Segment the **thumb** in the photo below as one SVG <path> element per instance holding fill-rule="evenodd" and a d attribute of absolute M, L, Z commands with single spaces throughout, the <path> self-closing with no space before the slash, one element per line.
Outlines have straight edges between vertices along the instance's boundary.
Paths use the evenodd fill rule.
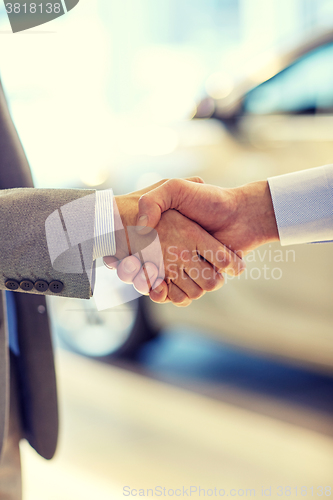
<path fill-rule="evenodd" d="M 158 187 L 142 195 L 139 201 L 139 209 L 137 222 L 138 230 L 139 231 L 147 232 L 143 228 L 155 228 L 160 221 L 162 213 L 173 208 L 178 209 L 185 195 L 189 190 L 190 184 L 202 184 L 205 182 L 199 177 L 192 177 L 185 180 L 179 179 L 172 179 L 164 183 Z"/>
<path fill-rule="evenodd" d="M 162 213 L 170 208 L 172 204 L 172 195 L 168 186 L 167 187 L 168 181 L 165 184 L 141 196 L 138 203 L 138 214 L 137 223 L 138 231 L 146 234 L 149 228 L 155 228 L 158 224 L 161 218 Z M 148 228 L 145 231 L 144 228 Z"/>

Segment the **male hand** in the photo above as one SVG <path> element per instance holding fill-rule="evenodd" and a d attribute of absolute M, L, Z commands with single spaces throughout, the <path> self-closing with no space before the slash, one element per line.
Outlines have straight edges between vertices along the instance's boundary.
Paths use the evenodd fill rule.
<path fill-rule="evenodd" d="M 191 182 L 186 180 L 174 179 L 166 182 L 141 197 L 139 201 L 139 208 L 138 225 L 145 227 L 155 227 L 162 213 L 169 209 L 175 209 L 195 221 L 210 233 L 215 238 L 226 245 L 241 258 L 262 244 L 278 240 L 278 233 L 268 183 L 264 181 L 253 183 L 235 189 L 225 189 L 215 186 Z M 149 294 L 154 302 L 163 302 L 153 291 Z"/>
<path fill-rule="evenodd" d="M 162 249 L 162 259 L 154 247 L 145 249 L 144 254 L 145 267 L 140 271 L 142 263 L 135 256 L 127 257 L 128 251 L 124 238 L 119 236 L 122 232 L 116 231 L 116 239 L 118 233 L 117 252 L 116 257 L 105 257 L 104 261 L 108 267 L 117 267 L 118 276 L 127 283 L 134 283 L 135 288 L 142 293 L 147 293 L 152 289 L 151 294 L 152 298 L 157 297 L 157 302 L 165 302 L 169 300 L 178 305 L 186 306 L 194 299 L 201 297 L 205 292 L 215 290 L 221 287 L 223 283 L 222 272 L 227 272 L 235 276 L 245 268 L 240 259 L 195 223 L 174 210 L 159 215 L 155 229 L 157 231 Z M 157 185 L 142 191 L 115 198 L 124 226 L 135 226 L 139 198 L 150 189 L 159 188 L 163 183 Z M 146 230 L 142 230 L 143 236 Z M 165 281 L 161 278 L 165 277 Z"/>
<path fill-rule="evenodd" d="M 169 209 L 176 209 L 181 213 L 199 224 L 217 239 L 222 242 L 239 255 L 243 256 L 255 248 L 265 243 L 279 239 L 271 197 L 267 181 L 256 182 L 237 188 L 227 189 L 216 186 L 191 182 L 187 180 L 173 179 L 162 184 L 153 190 L 142 195 L 139 201 L 138 225 L 144 227 L 155 227 L 162 213 Z"/>

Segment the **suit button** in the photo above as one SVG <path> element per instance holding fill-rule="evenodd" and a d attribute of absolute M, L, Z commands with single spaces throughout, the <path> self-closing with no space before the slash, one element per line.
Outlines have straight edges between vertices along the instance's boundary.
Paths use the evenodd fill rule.
<path fill-rule="evenodd" d="M 34 285 L 30 280 L 22 280 L 20 284 L 20 288 L 25 291 L 31 291 L 33 289 Z"/>
<path fill-rule="evenodd" d="M 43 280 L 39 280 L 35 282 L 35 289 L 40 292 L 44 292 L 48 290 L 49 286 L 47 282 Z"/>
<path fill-rule="evenodd" d="M 6 288 L 13 291 L 13 290 L 17 290 L 19 287 L 19 283 L 17 281 L 13 280 L 7 280 L 5 283 Z"/>
<path fill-rule="evenodd" d="M 49 286 L 50 291 L 53 293 L 58 294 L 62 292 L 64 286 L 62 282 L 58 281 L 52 281 Z"/>

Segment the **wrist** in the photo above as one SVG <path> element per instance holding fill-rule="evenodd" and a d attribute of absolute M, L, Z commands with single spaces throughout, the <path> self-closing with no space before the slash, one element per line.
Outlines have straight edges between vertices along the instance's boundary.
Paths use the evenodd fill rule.
<path fill-rule="evenodd" d="M 245 221 L 248 226 L 249 232 L 252 236 L 250 245 L 252 250 L 253 249 L 270 242 L 279 241 L 279 235 L 269 186 L 267 181 L 259 181 L 248 184 L 236 189 L 237 193 L 238 201 L 237 205 Z"/>
<path fill-rule="evenodd" d="M 132 194 L 125 195 L 114 196 L 114 211 L 116 220 L 115 221 L 115 229 L 123 229 L 123 227 L 134 226 L 136 225 L 136 222 L 138 210 L 138 197 L 136 197 Z"/>
<path fill-rule="evenodd" d="M 127 228 L 136 225 L 136 221 L 138 210 L 138 197 L 133 194 L 114 196 L 114 224 L 116 248 L 116 258 L 121 259 L 129 255 L 129 248 L 127 238 Z"/>

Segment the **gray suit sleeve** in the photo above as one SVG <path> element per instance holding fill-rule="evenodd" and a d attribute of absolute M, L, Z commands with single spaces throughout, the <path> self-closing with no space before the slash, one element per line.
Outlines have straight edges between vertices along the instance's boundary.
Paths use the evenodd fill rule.
<path fill-rule="evenodd" d="M 0 289 L 6 289 L 6 282 L 13 279 L 18 283 L 27 280 L 35 284 L 38 280 L 43 280 L 49 284 L 55 281 L 61 282 L 63 286 L 60 296 L 73 297 L 87 299 L 92 296 L 95 205 L 96 194 L 94 190 L 17 188 L 19 189 L 0 190 L 0 225 L 1 229 L 0 248 Z M 27 293 L 41 294 L 34 287 Z M 52 295 L 52 291 L 48 290 L 42 294 Z M 16 292 L 24 292 L 19 287 Z"/>

